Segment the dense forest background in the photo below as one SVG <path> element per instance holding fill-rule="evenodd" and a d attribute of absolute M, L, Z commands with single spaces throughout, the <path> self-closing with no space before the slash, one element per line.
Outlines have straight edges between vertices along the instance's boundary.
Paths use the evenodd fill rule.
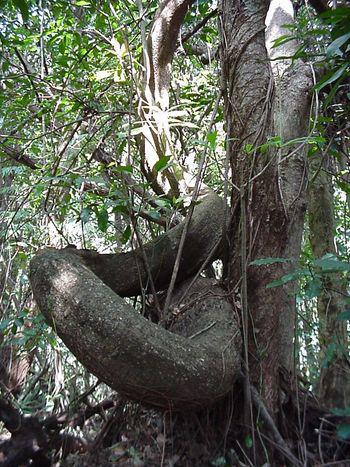
<path fill-rule="evenodd" d="M 171 44 L 162 87 L 153 86 L 149 73 L 157 67 L 152 25 L 162 13 L 162 5 L 173 2 L 87 1 L 4 0 L 0 2 L 0 245 L 0 309 L 1 465 L 203 465 L 340 465 L 350 462 L 350 369 L 349 342 L 350 300 L 348 295 L 350 206 L 349 142 L 350 9 L 346 2 L 271 2 L 281 9 L 277 33 L 272 13 L 268 19 L 269 65 L 275 76 L 285 68 L 306 65 L 311 85 L 308 94 L 310 104 L 297 137 L 276 132 L 251 140 L 249 135 L 235 132 L 241 117 L 231 120 L 226 116 L 244 101 L 232 99 L 230 85 L 237 90 L 245 75 L 237 68 L 237 81 L 227 79 L 236 72 L 224 55 L 231 41 L 225 2 L 205 1 L 188 2 Z M 188 420 L 175 410 L 156 411 L 154 399 L 145 397 L 146 407 L 135 389 L 113 392 L 108 378 L 96 377 L 83 366 L 57 335 L 55 323 L 43 315 L 33 297 L 29 277 L 29 264 L 39 250 L 48 247 L 70 250 L 95 250 L 104 255 L 138 250 L 143 259 L 149 243 L 183 223 L 192 235 L 187 212 L 195 217 L 212 192 L 219 196 L 224 205 L 209 204 L 212 214 L 203 216 L 220 237 L 231 234 L 231 241 L 218 255 L 189 258 L 186 268 L 224 286 L 235 311 L 244 342 L 242 371 L 235 379 L 234 391 L 213 412 L 194 412 Z M 307 161 L 298 190 L 303 192 L 301 251 L 299 258 L 271 253 L 254 255 L 245 245 L 256 240 L 243 226 L 253 198 L 252 214 L 262 210 L 267 197 L 256 198 L 253 191 L 242 192 L 244 176 L 251 170 L 249 185 L 276 163 L 278 194 L 295 169 L 282 165 L 302 152 Z M 296 313 L 289 316 L 293 358 L 270 389 L 279 394 L 271 396 L 264 381 L 261 385 L 250 359 L 252 342 L 260 339 L 258 325 L 253 333 L 249 323 L 254 301 L 254 281 L 248 271 L 273 270 L 273 277 L 259 285 L 268 292 L 264 299 L 269 307 L 295 307 Z M 181 314 L 181 307 L 172 309 L 170 301 L 177 277 L 169 275 L 170 293 L 151 279 L 136 292 L 122 294 L 137 313 L 160 325 L 164 324 L 160 309 Z M 262 368 L 270 369 L 271 355 L 262 346 L 259 350 Z M 204 229 L 194 234 L 213 243 L 206 247 L 211 252 L 218 243 Z M 243 168 L 242 154 L 257 159 L 256 167 Z M 220 223 L 230 226 L 222 233 L 212 213 L 221 208 Z M 282 73 L 275 80 L 275 95 L 285 86 Z M 274 242 L 275 232 L 268 227 L 262 243 Z M 299 203 L 291 201 L 281 195 L 283 211 Z M 190 335 L 196 337 L 211 329 L 214 322 Z M 289 346 L 283 342 L 272 351 L 283 354 Z M 250 361 L 254 386 L 247 391 Z M 281 417 L 283 403 L 292 415 Z M 263 189 L 276 182 L 266 176 Z M 239 211 L 238 234 L 232 234 Z M 156 103 L 152 116 L 149 112 L 151 98 Z M 285 235 L 293 235 L 293 220 Z M 237 261 L 227 250 L 237 249 Z M 128 269 L 123 281 L 130 282 Z"/>

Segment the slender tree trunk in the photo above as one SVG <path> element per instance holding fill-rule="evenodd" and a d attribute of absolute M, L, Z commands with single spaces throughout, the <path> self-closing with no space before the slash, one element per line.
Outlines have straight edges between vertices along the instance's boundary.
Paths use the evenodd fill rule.
<path fill-rule="evenodd" d="M 344 295 L 346 291 L 346 286 L 339 273 L 322 274 L 322 288 L 317 299 L 317 308 L 319 320 L 320 369 L 321 367 L 318 389 L 319 396 L 327 405 L 343 407 L 350 404 L 350 378 L 349 355 L 349 345 L 346 325 L 346 321 L 340 321 L 336 318 L 344 309 Z M 337 254 L 334 239 L 335 224 L 334 219 L 334 205 L 332 183 L 331 177 L 324 169 L 325 160 L 317 154 L 310 161 L 311 182 L 308 190 L 309 200 L 308 214 L 309 218 L 310 240 L 312 251 L 315 258 L 322 258 L 326 253 Z"/>

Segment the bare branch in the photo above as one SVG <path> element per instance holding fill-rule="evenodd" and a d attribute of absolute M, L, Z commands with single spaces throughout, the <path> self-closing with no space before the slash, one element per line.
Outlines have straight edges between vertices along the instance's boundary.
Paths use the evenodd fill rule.
<path fill-rule="evenodd" d="M 186 42 L 202 28 L 206 25 L 209 20 L 217 15 L 218 11 L 218 9 L 214 9 L 204 18 L 190 31 L 183 35 L 182 34 L 181 40 L 182 45 Z"/>
<path fill-rule="evenodd" d="M 19 148 L 12 148 L 6 145 L 1 145 L 0 147 L 0 151 L 3 151 L 5 154 L 18 163 L 26 166 L 34 170 L 39 169 L 39 166 L 35 163 L 33 159 L 32 159 L 21 151 Z"/>

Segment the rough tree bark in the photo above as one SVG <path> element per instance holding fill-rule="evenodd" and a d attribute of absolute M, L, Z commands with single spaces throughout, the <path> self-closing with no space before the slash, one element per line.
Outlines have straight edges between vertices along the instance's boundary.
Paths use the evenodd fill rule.
<path fill-rule="evenodd" d="M 127 397 L 155 406 L 167 408 L 199 407 L 212 403 L 229 392 L 240 370 L 241 336 L 232 308 L 217 287 L 208 286 L 209 297 L 204 300 L 200 297 L 193 306 L 185 300 L 185 308 L 189 310 L 190 325 L 184 326 L 176 319 L 172 330 L 183 333 L 186 327 L 192 333 L 184 337 L 168 331 L 143 318 L 119 297 L 140 293 L 142 288 L 148 288 L 147 275 L 150 270 L 156 289 L 165 288 L 169 283 L 184 229 L 188 227 L 177 278 L 179 282 L 199 271 L 209 258 L 216 258 L 224 227 L 223 206 L 216 196 L 206 194 L 200 204 L 194 208 L 192 217 L 140 251 L 114 256 L 70 249 L 63 251 L 47 250 L 37 255 L 31 265 L 31 281 L 37 302 L 48 320 L 68 346 L 91 371 Z M 248 269 L 249 260 L 264 257 L 298 258 L 304 209 L 304 188 L 305 168 L 303 148 L 290 146 L 277 149 L 271 146 L 265 155 L 258 149 L 269 137 L 279 135 L 284 142 L 305 134 L 309 107 L 308 92 L 311 83 L 307 65 L 301 63 L 273 73 L 265 45 L 265 19 L 268 7 L 268 0 L 256 0 L 244 3 L 224 0 L 222 4 L 223 64 L 227 87 L 227 122 L 233 181 L 239 192 L 232 195 L 233 209 L 229 258 L 231 285 L 242 283 L 243 322 L 247 322 L 248 312 L 252 318 L 246 355 L 251 354 L 249 363 L 255 384 L 263 382 L 262 393 L 270 408 L 275 411 L 278 391 L 278 370 L 280 365 L 290 366 L 293 334 L 294 304 L 288 286 L 272 291 L 265 286 L 289 270 L 291 266 L 283 264 Z M 191 2 L 166 1 L 161 3 L 152 31 L 150 53 L 156 56 L 155 48 L 162 52 L 152 66 L 164 65 L 167 73 L 174 50 L 173 45 L 184 14 Z M 166 110 L 167 104 L 156 74 L 148 76 L 147 86 L 151 91 L 150 100 Z M 204 287 L 198 282 L 191 291 L 197 293 Z M 182 308 L 180 302 L 173 311 L 175 317 Z M 174 296 L 183 296 L 187 290 L 186 286 Z M 167 86 L 167 74 L 162 83 Z M 168 50 L 169 40 L 174 41 Z"/>
<path fill-rule="evenodd" d="M 261 266 L 249 266 L 249 262 L 258 258 L 288 258 L 295 261 L 299 259 L 305 204 L 305 183 L 306 173 L 304 148 L 293 145 L 276 148 L 273 144 L 268 145 L 265 152 L 258 148 L 272 137 L 279 137 L 283 143 L 306 135 L 310 105 L 311 72 L 307 64 L 300 61 L 293 65 L 284 59 L 278 62 L 280 66 L 272 68 L 265 42 L 284 34 L 282 24 L 293 21 L 290 11 L 282 9 L 279 2 L 273 4 L 274 12 L 267 37 L 265 33 L 265 21 L 269 5 L 268 0 L 258 0 L 243 2 L 223 0 L 223 70 L 227 85 L 226 114 L 228 130 L 228 150 L 232 169 L 233 181 L 237 188 L 232 197 L 233 212 L 230 238 L 231 246 L 229 253 L 229 275 L 232 287 L 240 286 L 242 298 L 243 320 L 249 330 L 246 345 L 246 356 L 249 365 L 251 378 L 261 389 L 263 397 L 272 411 L 276 411 L 278 392 L 278 370 L 281 365 L 291 369 L 295 312 L 295 305 L 290 284 L 271 289 L 266 287 L 269 283 L 285 274 L 296 266 L 292 262 Z M 277 49 L 277 55 L 286 55 L 285 50 Z"/>
<path fill-rule="evenodd" d="M 222 397 L 231 389 L 240 369 L 240 348 L 241 338 L 237 320 L 223 290 L 209 283 L 192 286 L 190 293 L 192 298 L 188 303 L 188 295 L 182 303 L 177 303 L 172 316 L 176 318 L 170 332 L 141 316 L 117 294 L 127 296 L 140 294 L 142 289 L 147 287 L 147 269 L 151 272 L 156 290 L 164 288 L 169 283 L 174 265 L 184 222 L 143 248 L 149 265 L 146 270 L 140 251 L 117 255 L 100 255 L 92 251 L 70 249 L 60 250 L 50 249 L 39 252 L 32 262 L 30 278 L 36 300 L 45 317 L 70 349 L 89 370 L 124 396 L 156 407 L 182 409 L 207 405 Z M 198 272 L 209 257 L 217 258 L 223 223 L 223 203 L 215 194 L 207 198 L 195 208 L 188 230 L 178 277 L 180 281 Z M 181 326 L 181 304 L 186 308 L 186 326 Z M 187 284 L 173 299 L 186 295 L 191 284 Z"/>
<path fill-rule="evenodd" d="M 166 288 L 174 279 L 173 269 L 179 259 L 179 267 L 176 278 L 178 283 L 197 273 L 212 259 L 217 258 L 220 251 L 224 221 L 224 206 L 219 197 L 195 184 L 196 198 L 200 194 L 201 203 L 197 206 L 193 204 L 185 221 L 151 243 L 133 252 L 117 255 L 100 255 L 96 252 L 75 250 L 63 251 L 48 250 L 38 254 L 31 264 L 31 281 L 35 297 L 44 315 L 71 350 L 94 374 L 127 397 L 155 406 L 170 408 L 199 407 L 210 404 L 230 391 L 240 369 L 240 331 L 231 306 L 218 287 L 208 286 L 209 297 L 201 298 L 198 283 L 191 286 L 191 294 L 196 292 L 198 296 L 194 303 L 178 303 L 176 309 L 186 308 L 186 316 L 192 316 L 191 324 L 186 320 L 190 335 L 186 334 L 181 313 L 174 313 L 178 317 L 171 325 L 172 333 L 143 318 L 119 297 L 139 294 L 153 286 L 157 290 Z M 178 186 L 173 173 L 164 171 L 166 178 L 158 177 L 153 168 L 154 163 L 165 154 L 170 144 L 170 137 L 167 131 L 168 91 L 170 79 L 170 66 L 176 46 L 180 25 L 192 1 L 166 1 L 160 3 L 150 34 L 144 47 L 146 72 L 143 81 L 139 113 L 144 123 L 141 150 L 144 163 L 144 171 L 156 192 L 175 192 Z M 160 318 L 163 323 L 169 322 L 168 295 L 165 307 L 167 315 Z M 189 294 L 187 289 L 173 297 Z M 175 332 L 184 333 L 186 337 L 177 336 Z M 177 258 L 181 244 L 181 257 Z"/>

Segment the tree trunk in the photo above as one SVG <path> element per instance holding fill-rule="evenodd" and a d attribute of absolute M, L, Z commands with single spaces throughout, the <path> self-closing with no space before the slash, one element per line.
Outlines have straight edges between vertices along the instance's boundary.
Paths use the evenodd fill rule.
<path fill-rule="evenodd" d="M 346 286 L 339 273 L 324 273 L 322 277 L 322 287 L 317 299 L 317 308 L 319 320 L 319 340 L 320 350 L 319 361 L 321 369 L 318 390 L 320 398 L 330 406 L 344 407 L 350 404 L 350 371 L 348 362 L 349 350 L 346 322 L 337 320 L 338 315 L 344 310 L 344 295 L 346 295 Z M 319 155 L 313 157 L 310 161 L 311 183 L 308 190 L 309 200 L 308 212 L 309 216 L 310 241 L 313 254 L 316 259 L 323 257 L 326 253 L 337 254 L 334 239 L 335 224 L 334 219 L 334 209 L 332 183 L 331 177 L 324 169 L 325 161 Z"/>
<path fill-rule="evenodd" d="M 223 0 L 223 42 L 227 45 L 223 52 L 223 66 L 227 87 L 227 100 L 226 113 L 228 132 L 228 148 L 234 183 L 237 188 L 232 197 L 233 214 L 231 228 L 231 245 L 229 253 L 229 275 L 232 287 L 239 285 L 242 299 L 243 321 L 246 325 L 246 357 L 252 381 L 261 388 L 263 397 L 272 411 L 276 411 L 278 392 L 278 370 L 281 365 L 291 369 L 295 313 L 295 306 L 291 285 L 285 285 L 275 288 L 267 288 L 268 284 L 295 268 L 294 261 L 299 259 L 305 204 L 305 159 L 304 148 L 295 145 L 267 144 L 269 138 L 278 136 L 283 143 L 306 135 L 310 105 L 309 92 L 312 84 L 308 65 L 300 62 L 293 66 L 289 63 L 277 69 L 271 67 L 265 43 L 265 21 L 269 2 L 261 0 L 243 3 Z M 263 266 L 248 266 L 252 260 L 266 257 L 287 258 L 293 261 Z M 273 18 L 277 37 L 283 33 L 281 28 L 286 22 L 286 12 L 280 15 L 277 9 Z M 293 21 L 289 14 L 289 22 Z"/>

